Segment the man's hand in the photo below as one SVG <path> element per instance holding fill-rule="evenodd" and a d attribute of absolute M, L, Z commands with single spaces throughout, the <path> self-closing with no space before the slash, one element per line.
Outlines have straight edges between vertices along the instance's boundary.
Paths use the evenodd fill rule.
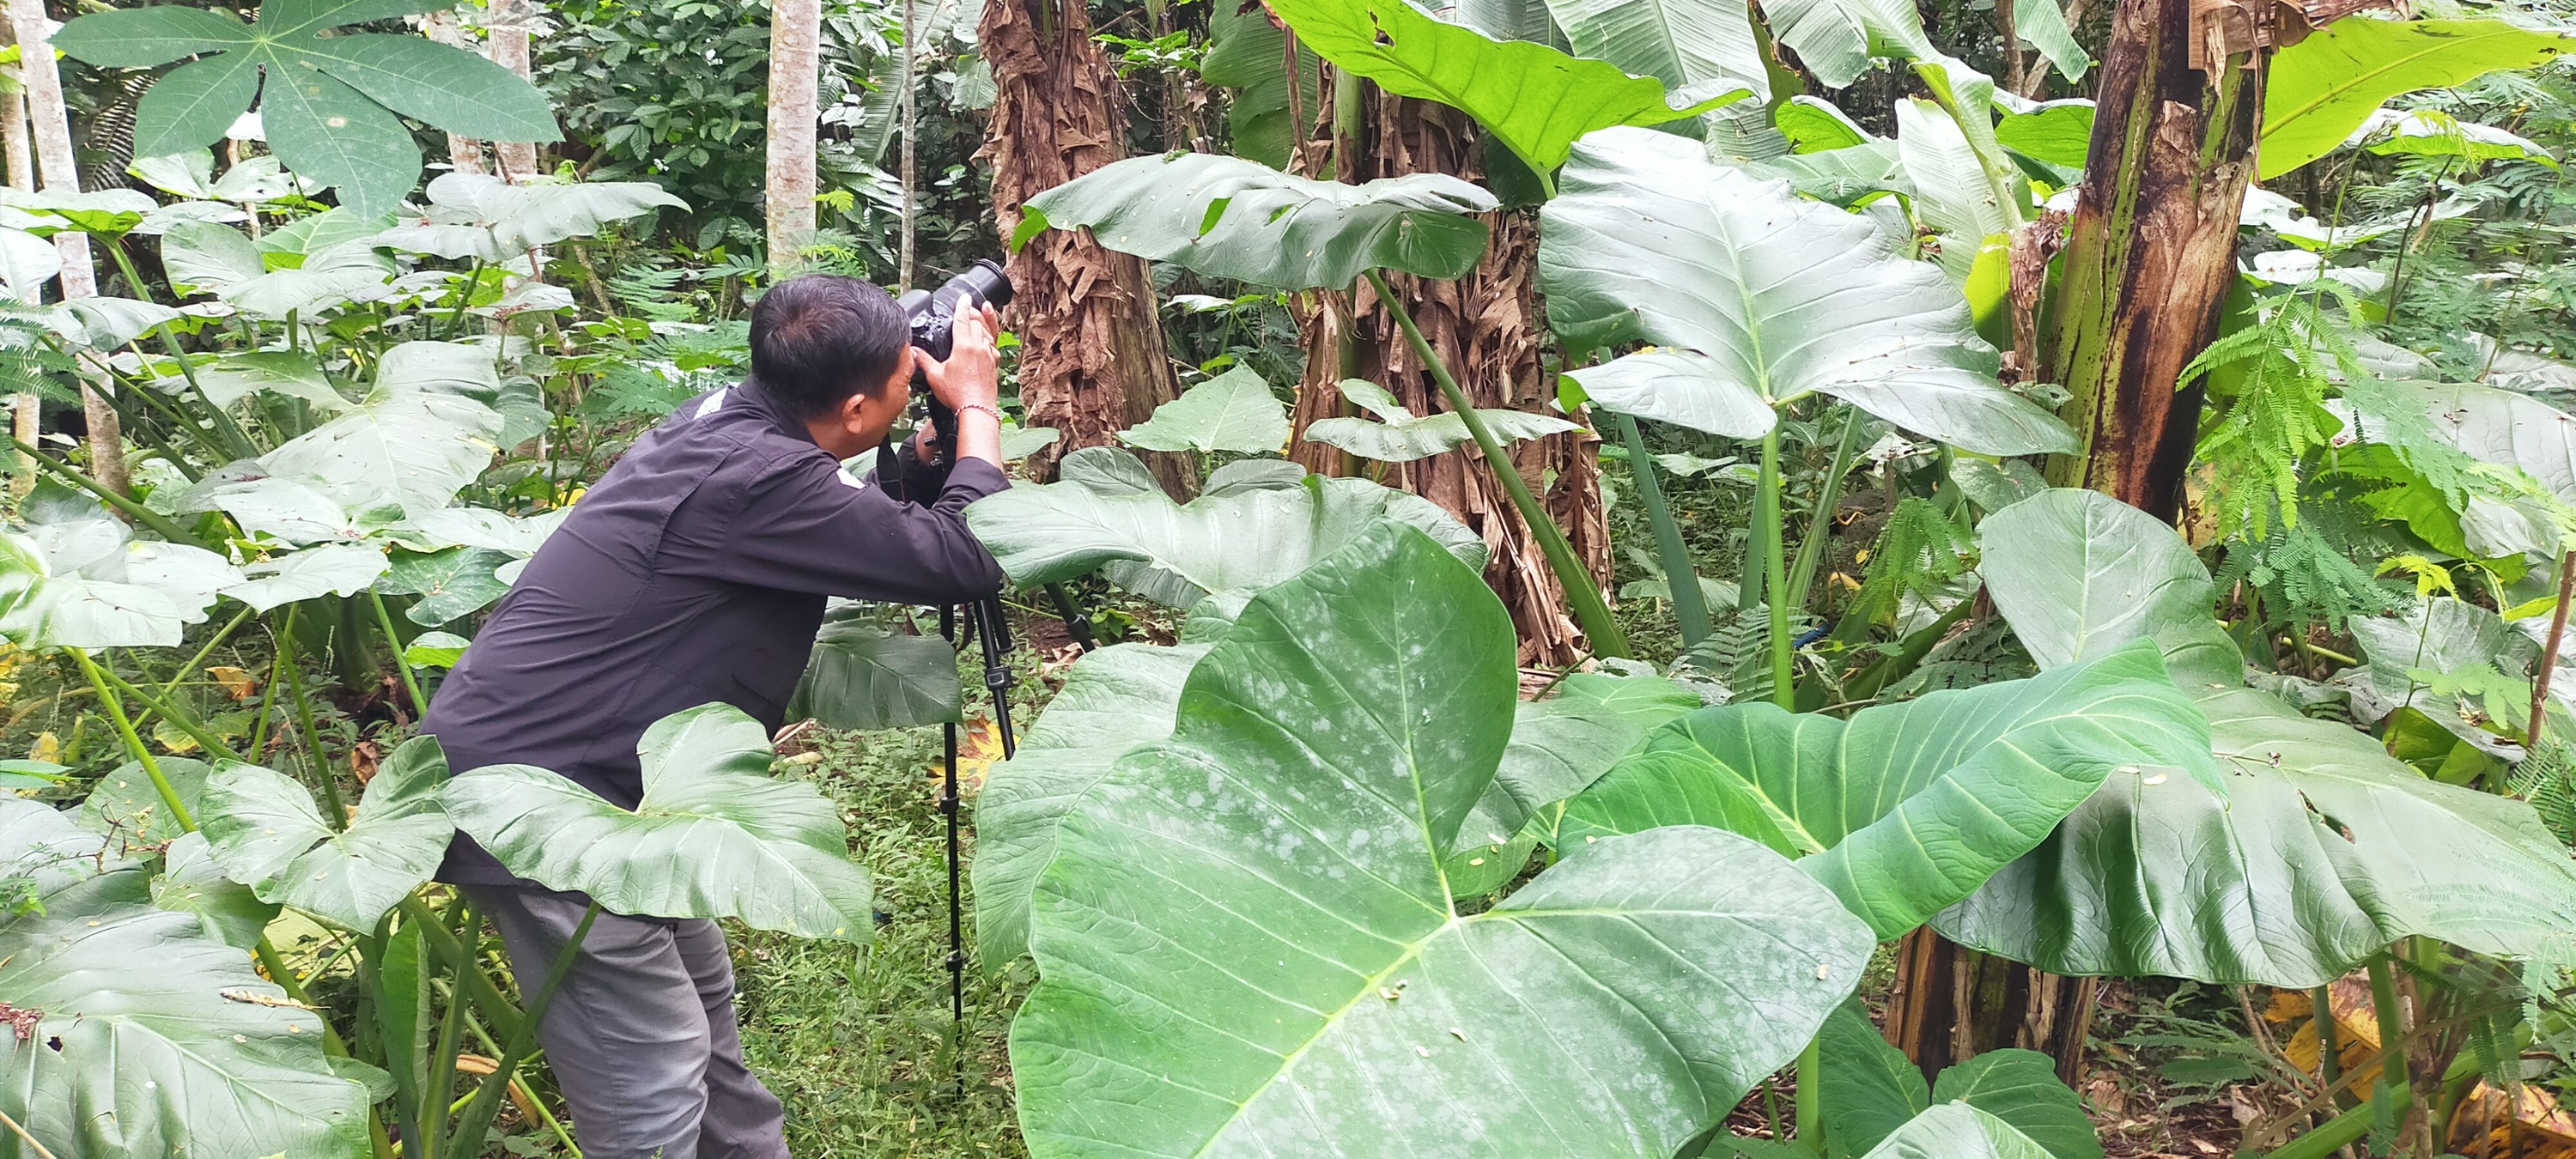
<path fill-rule="evenodd" d="M 977 311 L 958 313 L 952 320 L 952 354 L 944 361 L 933 359 L 925 352 L 913 347 L 913 357 L 939 402 L 956 411 L 972 405 L 994 406 L 998 396 L 998 350 L 994 338 L 999 329 L 998 315 L 992 306 L 986 305 Z"/>
<path fill-rule="evenodd" d="M 912 356 L 938 401 L 957 413 L 957 458 L 980 458 L 1000 469 L 998 390 L 998 350 L 994 338 L 999 329 L 998 313 L 988 304 L 977 311 L 960 313 L 953 318 L 951 355 L 944 361 L 936 360 L 914 347 Z M 927 430 L 916 433 L 916 454 L 927 437 Z"/>

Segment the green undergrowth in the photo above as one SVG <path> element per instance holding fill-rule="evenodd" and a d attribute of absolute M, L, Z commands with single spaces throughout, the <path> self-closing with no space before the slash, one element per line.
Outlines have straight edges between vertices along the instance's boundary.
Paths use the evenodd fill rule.
<path fill-rule="evenodd" d="M 1006 1045 L 1009 1021 L 1035 975 L 1024 959 L 995 975 L 969 963 L 962 1052 L 953 1048 L 947 955 L 945 824 L 936 806 L 941 730 L 925 729 L 827 734 L 815 740 L 814 764 L 791 764 L 848 811 L 860 858 L 874 878 L 881 921 L 876 946 L 866 949 L 731 928 L 747 1063 L 787 1106 L 789 1147 L 797 1155 L 985 1157 L 1025 1155 L 1012 1112 Z M 972 955 L 972 909 L 963 922 Z M 966 852 L 972 854 L 971 824 L 965 832 Z"/>

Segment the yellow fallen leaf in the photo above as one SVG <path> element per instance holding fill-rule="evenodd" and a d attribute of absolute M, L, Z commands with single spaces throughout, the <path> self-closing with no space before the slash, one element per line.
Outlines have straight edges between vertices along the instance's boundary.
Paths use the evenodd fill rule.
<path fill-rule="evenodd" d="M 181 730 L 170 720 L 164 718 L 155 721 L 152 727 L 152 739 L 170 753 L 183 754 L 195 751 L 199 747 L 197 741 Z"/>
<path fill-rule="evenodd" d="M 61 764 L 62 745 L 60 739 L 55 733 L 48 731 L 39 734 L 31 745 L 27 755 L 30 760 Z"/>
<path fill-rule="evenodd" d="M 216 666 L 205 669 L 207 673 L 235 701 L 249 700 L 258 690 L 258 681 L 247 671 L 239 667 Z"/>
<path fill-rule="evenodd" d="M 960 797 L 971 797 L 979 791 L 992 765 L 1004 758 L 998 730 L 991 721 L 980 717 L 968 720 L 959 730 L 957 767 Z M 944 763 L 934 763 L 926 767 L 935 792 L 944 779 Z"/>

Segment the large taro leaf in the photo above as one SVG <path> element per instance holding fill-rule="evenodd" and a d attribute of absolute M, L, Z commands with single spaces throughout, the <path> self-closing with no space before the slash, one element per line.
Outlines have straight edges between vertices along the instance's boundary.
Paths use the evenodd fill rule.
<path fill-rule="evenodd" d="M 1763 6 L 1774 38 L 1795 51 L 1798 58 L 1826 88 L 1849 87 L 1877 56 L 1919 60 L 1935 54 L 1914 7 L 1905 0 L 1775 0 Z"/>
<path fill-rule="evenodd" d="M 1185 682 L 1173 737 L 1122 756 L 1063 824 L 1034 904 L 1032 945 L 1042 978 L 1014 1022 L 1010 1052 L 1033 1156 L 1459 1156 L 1519 1153 L 1533 1138 L 1564 1154 L 1668 1154 L 1721 1118 L 1751 1084 L 1792 1056 L 1857 980 L 1872 940 L 1827 894 L 1754 843 L 1703 828 L 1677 827 L 1595 843 L 1473 917 L 1454 911 L 1439 865 L 1501 756 L 1515 687 L 1509 616 L 1471 570 L 1415 531 L 1383 525 L 1307 572 L 1256 597 Z"/>
<path fill-rule="evenodd" d="M 2339 976 L 2401 936 L 2420 933 L 2485 953 L 2563 957 L 2576 922 L 2576 868 L 2526 803 L 2428 780 L 2349 726 L 2306 718 L 2281 699 L 2234 684 L 2187 678 L 2227 778 L 2224 800 L 2189 778 L 2118 772 L 2035 850 L 1933 922 L 1945 937 L 2062 975 L 2178 976 L 2211 982 L 2310 987 Z M 1980 564 L 1998 608 L 2045 666 L 2062 657 L 2152 636 L 2156 617 L 2128 617 L 2122 630 L 2057 614 L 2063 597 L 2044 585 L 1992 584 L 1993 576 L 2079 573 L 2114 542 L 2142 591 L 2207 586 L 2209 576 L 2194 557 L 2148 546 L 2175 533 L 2152 516 L 2104 500 L 2083 520 L 2031 520 L 2015 535 L 1985 537 Z"/>
<path fill-rule="evenodd" d="M 1448 412 L 1416 416 L 1384 388 L 1364 380 L 1345 379 L 1338 388 L 1347 400 L 1376 416 L 1376 421 L 1347 416 L 1316 420 L 1306 428 L 1305 439 L 1334 446 L 1362 458 L 1387 462 L 1409 462 L 1445 452 L 1472 441 L 1462 416 Z M 1576 425 L 1558 417 L 1519 410 L 1479 408 L 1476 413 L 1496 439 L 1504 444 L 1579 429 Z"/>
<path fill-rule="evenodd" d="M 2531 678 L 2542 657 L 2541 644 L 2492 611 L 2450 596 L 2421 601 L 2398 617 L 2356 616 L 2346 626 L 2361 648 L 2368 694 L 2354 697 L 2355 720 L 2376 723 L 2398 707 L 2411 706 L 2454 735 L 2483 747 L 2498 739 L 2470 719 L 2470 713 L 2520 725 L 2531 698 Z M 2489 690 L 2475 687 L 2434 689 L 2429 681 L 2432 676 L 2462 674 L 2480 670 L 2504 678 L 2498 683 L 2512 686 L 2515 712 L 2491 712 L 2479 706 Z"/>
<path fill-rule="evenodd" d="M 1426 500 L 1361 480 L 1313 476 L 1294 486 L 1216 487 L 1187 505 L 1172 503 L 1131 455 L 1109 448 L 1084 448 L 1066 457 L 1057 484 L 1016 487 L 979 500 L 967 509 L 968 523 L 1015 583 L 1025 585 L 1070 579 L 1107 566 L 1111 580 L 1167 606 L 1188 609 L 1212 593 L 1259 589 L 1289 577 L 1381 521 L 1401 522 L 1424 530 L 1472 566 L 1484 565 L 1484 543 Z"/>
<path fill-rule="evenodd" d="M 2168 672 L 2187 688 L 2242 683 L 2243 654 L 2211 615 L 2215 592 L 2189 545 L 2172 528 L 2145 529 L 2135 510 L 2102 493 L 2072 488 L 2048 490 L 1992 512 L 1978 527 L 1991 564 L 1979 573 L 1998 603 L 2015 609 L 2013 627 L 2032 657 L 2045 668 L 2095 659 L 2140 638 L 2153 639 L 2165 655 Z M 2032 566 L 2029 544 L 2051 544 L 2044 566 Z"/>
<path fill-rule="evenodd" d="M 962 720 L 962 703 L 955 648 L 939 636 L 897 633 L 866 619 L 829 619 L 819 630 L 807 669 L 788 707 L 788 719 L 812 718 L 831 728 L 865 730 L 913 727 Z"/>
<path fill-rule="evenodd" d="M 357 514 L 392 507 L 414 516 L 443 507 L 492 460 L 502 423 L 493 406 L 500 385 L 488 351 L 455 342 L 409 342 L 390 348 L 379 362 L 375 384 L 365 400 L 344 414 L 270 451 L 258 460 L 270 474 L 303 480 L 343 509 Z"/>
<path fill-rule="evenodd" d="M 281 605 L 328 594 L 350 596 L 366 590 L 389 566 L 383 550 L 362 544 L 335 543 L 309 547 L 243 568 L 244 581 L 223 588 L 223 593 L 264 612 Z"/>
<path fill-rule="evenodd" d="M 100 778 L 71 817 L 83 828 L 112 837 L 112 848 L 123 854 L 144 855 L 152 847 L 172 842 L 186 831 L 167 805 L 146 769 L 138 762 L 128 762 Z M 210 768 L 201 761 L 182 757 L 162 756 L 155 763 L 183 807 L 193 816 L 199 809 Z"/>
<path fill-rule="evenodd" d="M 1072 667 L 1063 686 L 1020 742 L 1014 757 L 991 768 L 975 803 L 976 853 L 972 866 L 978 955 L 988 970 L 998 971 L 1027 950 L 1029 903 L 1039 875 L 1054 857 L 1058 825 L 1074 803 L 1128 751 L 1170 737 L 1183 682 L 1210 645 L 1187 643 L 1173 648 L 1124 643 L 1087 654 Z"/>
<path fill-rule="evenodd" d="M 1747 89 L 1756 102 L 1770 97 L 1770 83 L 1762 48 L 1754 32 L 1749 6 L 1697 3 L 1686 0 L 1551 0 L 1546 6 L 1577 55 L 1607 62 L 1628 73 L 1654 78 L 1673 90 L 1711 85 Z"/>
<path fill-rule="evenodd" d="M 57 868 L 37 874 L 39 909 L 0 919 L 0 1005 L 39 1017 L 29 1034 L 0 1034 L 0 1107 L 56 1155 L 143 1159 L 179 1155 L 358 1155 L 366 1152 L 366 1094 L 361 1084 L 334 1077 L 323 1055 L 320 1015 L 284 1003 L 284 994 L 257 972 L 248 953 L 203 935 L 197 916 L 154 907 L 143 870 L 114 864 L 103 875 Z M 80 834 L 49 805 L 0 799 L 0 866 L 98 841 Z M 0 1134 L 0 1158 L 36 1155 L 10 1132 Z"/>
<path fill-rule="evenodd" d="M 1568 805 L 1560 832 L 1560 846 L 1672 824 L 1709 825 L 1744 834 L 1799 862 L 1884 938 L 1899 936 L 1978 889 L 1991 875 L 2038 845 L 2114 771 L 2174 770 L 2213 784 L 2218 778 L 2201 716 L 2167 678 L 2156 650 L 2141 643 L 2082 665 L 2064 667 L 2030 679 L 1931 693 L 1916 700 L 1861 710 L 1846 721 L 1756 703 L 1703 709 L 1665 726 Z"/>
<path fill-rule="evenodd" d="M 1464 899 L 1488 895 L 1514 881 L 1540 846 L 1554 843 L 1566 800 L 1597 778 L 1655 727 L 1702 704 L 1699 695 L 1671 681 L 1652 677 L 1620 678 L 1597 674 L 1568 676 L 1552 698 L 1518 705 L 1512 733 L 1495 777 L 1461 827 L 1457 845 L 1442 867 L 1454 898 Z"/>
<path fill-rule="evenodd" d="M 2387 384 L 2373 398 L 2391 397 L 2419 403 L 2435 435 L 2479 462 L 2522 471 L 2565 502 L 2576 503 L 2576 418 L 2532 396 L 2515 391 L 2462 383 L 2403 382 Z"/>
<path fill-rule="evenodd" d="M 1639 338 L 1678 350 L 1634 355 L 1574 375 L 1589 395 L 1608 408 L 1743 438 L 1768 430 L 1770 408 L 1815 391 L 1832 395 L 1910 430 L 1980 453 L 2011 454 L 2073 448 L 2073 436 L 2057 419 L 1997 383 L 1998 354 L 1976 334 L 1966 301 L 1937 267 L 1899 255 L 1899 241 L 1867 218 L 1798 197 L 1787 184 L 1709 163 L 1693 143 L 1665 134 L 1623 128 L 1596 134 L 1577 147 L 1557 197 L 1544 207 L 1539 270 L 1554 328 L 1579 345 L 1596 347 Z M 1651 374 L 1622 364 L 1654 358 Z"/>
<path fill-rule="evenodd" d="M 773 756 L 766 730 L 732 705 L 710 704 L 667 716 L 649 727 L 639 742 L 644 796 L 631 812 L 552 772 L 527 765 L 485 766 L 454 776 L 440 796 L 451 818 L 512 872 L 553 889 L 586 893 L 614 913 L 676 918 L 735 918 L 753 927 L 860 943 L 873 939 L 870 880 L 849 855 L 847 830 L 835 806 L 809 785 L 770 777 Z"/>
<path fill-rule="evenodd" d="M 200 222 L 175 225 L 162 235 L 162 257 L 174 285 L 188 293 L 209 292 L 252 316 L 276 321 L 300 312 L 309 315 L 325 308 L 383 297 L 396 272 L 393 264 L 364 238 L 343 238 L 306 250 L 272 250 L 280 243 L 274 233 L 255 242 L 237 230 L 219 224 Z M 286 268 L 268 269 L 264 252 L 301 253 L 301 262 Z M 308 220 L 341 218 L 343 211 L 335 210 Z"/>
<path fill-rule="evenodd" d="M 1457 278 L 1473 268 L 1485 251 L 1489 229 L 1477 215 L 1499 207 L 1492 195 L 1462 180 L 1442 174 L 1417 174 L 1354 185 L 1295 177 L 1243 159 L 1207 154 L 1179 153 L 1117 161 L 1029 199 L 1013 239 L 1014 249 L 1045 228 L 1086 228 L 1106 248 L 1179 265 L 1209 277 L 1230 278 L 1277 289 L 1350 288 L 1362 273 L 1383 267 L 1435 278 Z"/>
<path fill-rule="evenodd" d="M 1157 451 L 1194 451 L 1204 455 L 1219 451 L 1249 453 L 1280 452 L 1288 441 L 1291 428 L 1285 407 L 1264 380 L 1248 366 L 1239 365 L 1211 379 L 1193 385 L 1172 401 L 1159 405 L 1148 421 L 1118 433 L 1121 441 L 1138 448 Z"/>
<path fill-rule="evenodd" d="M 1866 1154 L 1865 1159 L 2062 1159 L 2000 1117 L 1964 1103 L 1942 1103 L 1918 1115 Z"/>
<path fill-rule="evenodd" d="M 337 831 L 327 824 L 304 787 L 292 778 L 259 766 L 236 764 L 220 768 L 208 782 L 199 820 L 216 860 L 233 879 L 248 883 L 262 900 L 294 907 L 355 931 L 372 932 L 385 913 L 429 879 L 444 856 L 454 829 L 437 798 L 448 769 L 436 737 L 422 736 L 406 742 L 386 759 L 366 786 L 354 818 Z"/>
<path fill-rule="evenodd" d="M 2459 84 L 2490 71 L 2535 67 L 2576 46 L 2576 38 L 2526 30 L 2498 19 L 2434 19 L 2401 21 L 2341 20 L 2276 53 L 2265 92 L 2257 178 L 2267 181 L 2325 155 L 2339 146 L 2387 99 L 2407 92 Z"/>
<path fill-rule="evenodd" d="M 1468 113 L 1533 170 L 1544 175 L 1562 164 L 1575 141 L 1591 131 L 1612 126 L 1647 126 L 1682 119 L 1750 95 L 1746 77 L 1731 77 L 1705 84 L 1686 108 L 1670 104 L 1662 81 L 1627 74 L 1608 62 L 1569 56 L 1545 44 L 1496 40 L 1472 29 L 1440 21 L 1402 0 L 1270 0 L 1266 6 L 1318 55 L 1393 94 L 1435 101 Z"/>
<path fill-rule="evenodd" d="M 641 216 L 666 206 L 686 211 L 687 203 L 650 182 L 580 182 L 513 184 L 485 174 L 452 172 L 431 180 L 425 192 L 429 205 L 421 215 L 400 217 L 395 226 L 372 239 L 379 245 L 447 258 L 500 263 L 523 258 L 534 248 L 598 233 L 610 223 Z"/>
<path fill-rule="evenodd" d="M 375 586 L 380 593 L 417 595 L 423 597 L 406 610 L 406 617 L 418 625 L 433 626 L 449 623 L 491 604 L 507 593 L 511 585 L 498 577 L 498 570 L 518 558 L 507 552 L 485 548 L 457 547 L 429 553 L 398 552 Z"/>
<path fill-rule="evenodd" d="M 129 538 L 128 528 L 113 519 L 99 517 L 16 530 L 0 524 L 0 639 L 29 649 L 58 646 L 87 648 L 177 646 L 187 625 L 204 622 L 218 591 L 242 578 L 224 557 L 194 546 Z"/>
<path fill-rule="evenodd" d="M 203 833 L 187 833 L 168 844 L 163 871 L 152 880 L 152 901 L 162 909 L 195 915 L 204 935 L 243 950 L 252 950 L 280 909 L 277 905 L 261 901 L 250 888 L 226 877 L 211 855 Z"/>
<path fill-rule="evenodd" d="M 416 144 L 396 114 L 485 141 L 551 141 L 560 137 L 548 102 L 532 84 L 481 56 L 413 35 L 344 32 L 339 27 L 431 10 L 435 0 L 272 0 L 249 25 L 225 11 L 173 6 L 116 9 L 75 19 L 57 33 L 54 44 L 72 57 L 110 68 L 153 68 L 193 54 L 201 58 L 170 71 L 147 91 L 135 114 L 135 154 L 151 158 L 213 144 L 258 95 L 267 139 L 290 170 L 336 188 L 341 204 L 372 212 L 389 208 L 415 186 L 422 165 Z"/>

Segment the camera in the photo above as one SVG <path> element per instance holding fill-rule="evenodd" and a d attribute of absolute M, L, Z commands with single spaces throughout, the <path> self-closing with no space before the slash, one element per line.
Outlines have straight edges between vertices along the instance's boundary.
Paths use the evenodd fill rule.
<path fill-rule="evenodd" d="M 909 324 L 911 344 L 936 360 L 945 360 L 952 350 L 952 321 L 958 313 L 975 310 L 988 304 L 997 308 L 1009 304 L 1014 290 L 1000 263 L 983 258 L 935 290 L 912 289 L 896 299 Z M 917 370 L 912 384 L 914 402 L 933 429 L 932 448 L 937 464 L 951 463 L 955 460 L 956 414 L 933 395 L 925 377 Z"/>

